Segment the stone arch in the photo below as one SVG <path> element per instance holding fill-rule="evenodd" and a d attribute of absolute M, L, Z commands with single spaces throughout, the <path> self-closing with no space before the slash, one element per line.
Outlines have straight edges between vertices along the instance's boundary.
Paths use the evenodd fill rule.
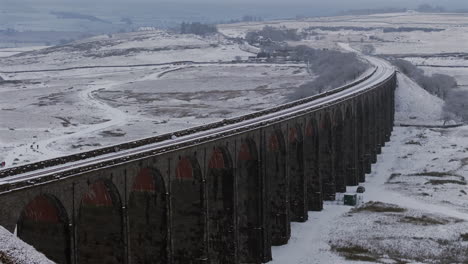
<path fill-rule="evenodd" d="M 175 168 L 175 177 L 172 181 L 171 185 L 172 209 L 172 227 L 173 263 L 190 263 L 195 260 L 206 259 L 206 246 L 205 233 L 206 229 L 205 206 L 205 192 L 201 169 L 196 158 L 188 156 L 180 157 Z"/>
<path fill-rule="evenodd" d="M 263 187 L 261 175 L 259 169 L 258 151 L 255 142 L 250 139 L 246 139 L 241 142 L 238 154 L 238 214 L 239 236 L 239 258 L 241 263 L 262 263 L 263 236 L 262 232 L 263 226 L 262 216 L 263 208 L 262 189 Z"/>
<path fill-rule="evenodd" d="M 341 110 L 338 106 L 334 114 L 333 123 L 333 163 L 335 175 L 336 192 L 342 193 L 346 192 L 346 178 L 345 173 L 346 175 L 345 164 L 345 152 L 344 150 L 348 141 L 343 141 L 345 136 L 344 131 L 344 122 L 343 115 Z"/>
<path fill-rule="evenodd" d="M 143 168 L 138 173 L 134 179 L 132 185 L 128 203 L 128 227 L 129 225 L 128 235 L 130 251 L 130 256 L 131 263 L 167 263 L 167 242 L 168 238 L 167 217 L 167 203 L 166 190 L 163 177 L 157 169 Z"/>
<path fill-rule="evenodd" d="M 77 251 L 78 263 L 100 264 L 101 263 L 123 263 L 124 259 L 123 227 L 122 218 L 122 210 L 121 201 L 117 190 L 110 180 L 99 180 L 89 185 L 88 190 L 81 200 L 78 216 L 77 227 Z"/>
<path fill-rule="evenodd" d="M 59 200 L 53 196 L 46 194 L 42 194 L 37 196 L 24 207 L 17 223 L 17 233 L 19 238 L 30 245 L 34 247 L 56 263 L 65 264 L 71 263 L 70 255 L 71 256 L 69 220 L 65 209 Z"/>
<path fill-rule="evenodd" d="M 304 173 L 304 143 L 301 125 L 297 124 L 289 127 L 288 136 L 288 140 L 289 144 L 288 149 L 289 180 L 290 202 L 290 207 L 291 221 L 304 222 L 308 220 L 306 200 L 306 185 Z"/>
<path fill-rule="evenodd" d="M 226 148 L 222 147 L 215 147 L 212 151 L 208 164 L 207 173 L 207 195 L 209 207 L 208 212 L 209 241 L 208 252 L 210 261 L 214 263 L 235 263 L 236 259 L 235 244 L 235 234 L 234 197 L 234 174 L 231 156 Z"/>
<path fill-rule="evenodd" d="M 269 180 L 270 202 L 270 228 L 273 245 L 281 245 L 286 244 L 290 237 L 289 200 L 288 186 L 289 184 L 286 169 L 286 148 L 283 134 L 280 129 L 276 129 L 266 138 L 266 174 Z"/>
<path fill-rule="evenodd" d="M 311 118 L 307 125 L 305 130 L 304 145 L 304 158 L 305 163 L 304 165 L 307 184 L 307 191 L 308 209 L 314 211 L 319 211 L 323 209 L 322 186 L 322 182 L 320 177 L 319 168 L 319 139 L 317 122 L 315 118 Z"/>
<path fill-rule="evenodd" d="M 323 198 L 325 200 L 335 200 L 336 190 L 336 186 L 334 174 L 333 157 L 333 136 L 332 121 L 329 113 L 325 112 L 322 116 L 320 125 L 319 134 L 319 171 L 322 182 Z"/>
<path fill-rule="evenodd" d="M 357 159 L 358 153 L 357 148 L 358 146 L 356 138 L 356 132 L 355 127 L 359 126 L 359 122 L 354 119 L 352 107 L 349 104 L 346 109 L 345 117 L 344 122 L 344 135 L 342 139 L 343 142 L 344 164 L 346 179 L 346 186 L 357 186 L 359 183 L 359 178 L 356 167 L 357 163 Z"/>

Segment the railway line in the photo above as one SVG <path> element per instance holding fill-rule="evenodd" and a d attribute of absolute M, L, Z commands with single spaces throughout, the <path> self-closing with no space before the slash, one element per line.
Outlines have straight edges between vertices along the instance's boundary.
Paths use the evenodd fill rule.
<path fill-rule="evenodd" d="M 218 138 L 236 134 L 245 131 L 277 122 L 308 112 L 347 100 L 373 89 L 379 84 L 391 78 L 395 73 L 394 67 L 384 60 L 372 57 L 365 57 L 369 62 L 374 65 L 374 69 L 360 79 L 348 85 L 331 90 L 325 93 L 307 98 L 255 113 L 226 120 L 169 134 L 108 147 L 102 149 L 72 155 L 64 157 L 6 169 L 0 171 L 0 190 L 7 185 L 15 184 L 19 182 L 27 182 L 31 184 L 52 178 L 56 180 L 69 175 L 72 170 L 80 173 L 109 165 L 117 165 L 112 161 L 127 162 L 157 153 L 162 153 L 180 147 L 188 147 Z"/>

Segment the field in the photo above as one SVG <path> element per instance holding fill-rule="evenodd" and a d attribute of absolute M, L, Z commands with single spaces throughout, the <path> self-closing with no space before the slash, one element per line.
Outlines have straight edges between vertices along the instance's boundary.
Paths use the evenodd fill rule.
<path fill-rule="evenodd" d="M 286 96 L 303 83 L 314 78 L 307 73 L 303 64 L 273 64 L 237 63 L 236 56 L 246 59 L 254 48 L 246 45 L 238 45 L 220 36 L 205 38 L 189 35 L 176 35 L 157 31 L 95 37 L 68 45 L 35 50 L 0 58 L 1 76 L 7 81 L 0 84 L 0 99 L 2 123 L 0 130 L 0 160 L 4 160 L 8 166 L 12 166 L 156 135 L 167 133 L 236 116 L 271 107 L 284 102 Z"/>

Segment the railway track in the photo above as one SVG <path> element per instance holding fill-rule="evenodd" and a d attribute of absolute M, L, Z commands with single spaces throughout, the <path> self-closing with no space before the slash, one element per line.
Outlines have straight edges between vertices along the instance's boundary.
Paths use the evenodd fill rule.
<path fill-rule="evenodd" d="M 372 57 L 365 58 L 376 67 L 369 74 L 350 84 L 329 91 L 325 93 L 296 101 L 254 113 L 198 127 L 188 129 L 177 132 L 116 145 L 100 149 L 15 167 L 0 170 L 0 193 L 30 185 L 58 180 L 101 168 L 122 164 L 154 155 L 192 146 L 224 137 L 230 136 L 272 124 L 329 106 L 350 99 L 375 88 L 380 84 L 390 79 L 396 74 L 394 68 L 384 60 Z"/>

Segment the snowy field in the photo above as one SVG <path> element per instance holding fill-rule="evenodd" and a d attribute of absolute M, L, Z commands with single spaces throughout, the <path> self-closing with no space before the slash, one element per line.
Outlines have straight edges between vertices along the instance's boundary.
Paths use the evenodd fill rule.
<path fill-rule="evenodd" d="M 1 71 L 10 73 L 0 75 L 9 82 L 0 83 L 0 161 L 5 161 L 7 167 L 97 148 L 175 131 L 257 111 L 283 103 L 286 96 L 293 92 L 295 88 L 313 79 L 302 64 L 275 64 L 233 63 L 237 56 L 244 59 L 252 54 L 244 50 L 253 50 L 249 46 L 235 44 L 220 35 L 206 38 L 190 35 L 175 35 L 159 31 L 95 37 L 68 45 L 28 51 L 0 59 Z M 179 63 L 175 61 L 195 61 L 195 63 Z M 144 67 L 140 64 L 153 64 Z M 71 67 L 85 67 L 77 69 Z"/>
<path fill-rule="evenodd" d="M 342 196 L 338 194 L 338 201 L 326 203 L 322 212 L 309 212 L 309 221 L 305 223 L 292 223 L 292 237 L 288 245 L 273 248 L 274 264 L 331 263 L 468 263 L 468 194 L 467 182 L 468 174 L 468 125 L 459 128 L 445 129 L 435 129 L 408 127 L 395 127 L 391 141 L 383 150 L 383 154 L 379 156 L 377 164 L 373 165 L 371 174 L 366 175 L 365 192 L 360 198 L 361 207 L 355 208 L 342 206 Z M 436 122 L 437 116 L 441 114 L 442 103 L 440 99 L 431 95 L 400 74 L 398 88 L 396 94 L 397 105 L 396 122 L 412 122 L 416 124 Z M 427 110 L 432 108 L 428 115 L 418 109 Z M 355 193 L 355 188 L 348 188 L 348 193 Z M 412 119 L 406 118 L 410 116 L 417 117 Z"/>
<path fill-rule="evenodd" d="M 322 212 L 309 212 L 309 221 L 305 223 L 292 223 L 292 237 L 287 245 L 273 248 L 273 264 L 350 263 L 468 263 L 468 190 L 467 186 L 468 168 L 468 126 L 448 129 L 441 129 L 395 126 L 391 142 L 387 144 L 364 184 L 366 191 L 360 198 L 360 208 L 344 207 L 340 194 L 337 202 L 327 202 Z M 341 48 L 340 42 L 349 42 L 356 50 L 370 44 L 374 46 L 376 55 L 391 55 L 412 61 L 428 74 L 441 73 L 455 77 L 461 89 L 468 89 L 468 16 L 461 14 L 430 14 L 406 13 L 365 16 L 322 18 L 297 21 L 277 21 L 266 23 L 248 23 L 222 26 L 221 31 L 229 36 L 245 36 L 246 32 L 261 29 L 266 24 L 296 29 L 313 31 L 308 40 L 289 43 L 293 45 L 305 44 L 317 48 Z M 398 78 L 398 88 L 396 94 L 396 124 L 417 125 L 442 125 L 444 101 L 428 93 L 407 77 L 400 74 Z M 418 31 L 385 33 L 383 28 L 395 28 L 413 27 L 439 30 L 428 32 Z M 355 27 L 351 29 L 330 30 L 325 27 Z M 348 188 L 348 193 L 354 193 L 356 188 Z"/>

